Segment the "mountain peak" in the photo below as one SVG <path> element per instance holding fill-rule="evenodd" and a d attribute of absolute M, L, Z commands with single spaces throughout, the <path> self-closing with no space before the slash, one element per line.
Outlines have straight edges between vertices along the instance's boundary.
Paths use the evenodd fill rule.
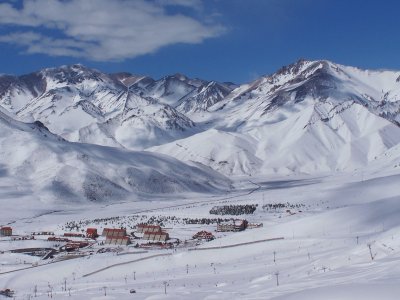
<path fill-rule="evenodd" d="M 315 69 L 319 69 L 328 70 L 331 65 L 333 65 L 334 64 L 329 61 L 325 60 L 307 60 L 302 58 L 297 61 L 297 62 L 281 67 L 278 71 L 273 74 L 268 76 L 269 77 L 273 77 L 285 75 L 294 75 L 294 76 L 299 74 L 306 70 Z"/>
<path fill-rule="evenodd" d="M 176 73 L 172 75 L 169 77 L 173 77 L 181 81 L 187 81 L 188 79 L 189 78 L 185 75 L 181 73 Z"/>

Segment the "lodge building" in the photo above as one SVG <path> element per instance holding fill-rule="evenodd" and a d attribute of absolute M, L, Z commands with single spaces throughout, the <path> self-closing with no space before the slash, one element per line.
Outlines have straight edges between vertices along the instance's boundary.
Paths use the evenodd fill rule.
<path fill-rule="evenodd" d="M 5 227 L 1 227 L 0 230 L 0 236 L 12 236 L 12 228 L 7 226 Z"/>

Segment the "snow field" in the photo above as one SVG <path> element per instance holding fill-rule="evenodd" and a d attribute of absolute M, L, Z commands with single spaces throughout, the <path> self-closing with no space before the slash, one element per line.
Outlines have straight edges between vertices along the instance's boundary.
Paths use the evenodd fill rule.
<path fill-rule="evenodd" d="M 383 299 L 394 299 L 398 289 L 394 286 L 399 275 L 400 237 L 397 232 L 400 227 L 398 219 L 399 197 L 397 186 L 398 176 L 390 175 L 375 178 L 368 174 L 366 180 L 362 181 L 349 175 L 312 178 L 300 177 L 277 181 L 271 181 L 261 177 L 253 178 L 261 187 L 249 195 L 235 191 L 237 197 L 227 199 L 222 197 L 204 198 L 195 204 L 140 213 L 148 216 L 157 215 L 184 217 L 204 217 L 213 205 L 246 203 L 259 204 L 255 214 L 248 216 L 249 221 L 262 221 L 265 227 L 236 233 L 219 233 L 216 240 L 201 245 L 200 248 L 231 245 L 260 240 L 265 238 L 284 237 L 284 240 L 266 242 L 221 249 L 189 251 L 185 249 L 158 251 L 117 256 L 111 253 L 98 254 L 83 258 L 60 262 L 14 273 L 0 275 L 1 287 L 9 286 L 18 291 L 18 297 L 32 293 L 35 281 L 42 294 L 37 298 L 47 298 L 48 281 L 53 288 L 54 298 L 69 297 L 67 292 L 60 291 L 65 277 L 71 289 L 71 299 L 132 299 L 129 289 L 134 288 L 137 292 L 136 297 L 143 299 L 262 299 L 316 299 L 329 290 L 329 297 L 351 298 L 351 295 L 366 295 L 363 286 L 370 285 L 378 289 L 368 294 L 370 298 L 382 291 Z M 50 228 L 58 228 L 62 220 L 80 219 L 84 217 L 91 219 L 108 214 L 120 215 L 130 204 L 125 203 L 109 206 L 107 212 L 93 208 L 92 211 L 66 212 L 55 217 L 50 215 L 32 219 L 32 223 L 23 225 L 24 221 L 17 221 L 14 226 L 36 226 L 39 219 Z M 291 216 L 285 210 L 268 212 L 259 207 L 264 203 L 277 203 L 285 201 L 305 204 L 301 212 Z M 196 226 L 180 225 L 170 230 L 172 236 L 185 236 L 200 229 Z M 150 258 L 142 261 L 129 262 L 156 254 L 171 254 L 166 256 Z M 165 206 L 165 201 L 152 201 L 150 205 L 154 208 Z M 111 268 L 86 277 L 82 276 L 107 266 Z M 237 186 L 249 188 L 250 183 L 237 182 Z M 370 243 L 375 260 L 371 260 L 368 244 Z M 164 280 L 168 283 L 166 297 L 164 293 Z M 278 271 L 279 286 L 275 285 Z M 128 263 L 124 265 L 111 266 L 122 262 Z M 380 187 L 380 191 L 374 193 L 376 187 Z M 208 230 L 212 230 L 212 226 L 204 226 Z M 105 285 L 107 297 L 103 296 Z"/>

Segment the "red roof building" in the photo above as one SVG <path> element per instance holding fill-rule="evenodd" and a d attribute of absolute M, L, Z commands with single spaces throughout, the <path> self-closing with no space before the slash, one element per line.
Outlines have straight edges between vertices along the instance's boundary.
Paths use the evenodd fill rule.
<path fill-rule="evenodd" d="M 169 234 L 165 232 L 161 232 L 162 231 L 158 232 L 145 232 L 143 236 L 143 239 L 153 241 L 157 241 L 161 242 L 165 241 L 169 239 Z"/>
<path fill-rule="evenodd" d="M 203 240 L 210 241 L 215 239 L 214 235 L 210 232 L 205 231 L 201 231 L 197 233 L 193 236 L 193 239 Z"/>
<path fill-rule="evenodd" d="M 123 237 L 127 236 L 127 234 L 126 229 L 122 228 L 121 229 L 109 228 L 104 228 L 102 234 L 102 236 L 109 237 L 117 238 L 118 237 Z"/>
<path fill-rule="evenodd" d="M 11 236 L 12 234 L 12 228 L 10 227 L 1 227 L 0 230 L 0 235 L 3 236 Z"/>
<path fill-rule="evenodd" d="M 87 238 L 91 238 L 94 239 L 98 237 L 97 229 L 95 228 L 87 228 L 86 232 L 86 236 Z"/>
<path fill-rule="evenodd" d="M 130 238 L 127 236 L 119 237 L 115 237 L 107 236 L 106 239 L 105 244 L 116 245 L 126 245 L 130 244 Z"/>

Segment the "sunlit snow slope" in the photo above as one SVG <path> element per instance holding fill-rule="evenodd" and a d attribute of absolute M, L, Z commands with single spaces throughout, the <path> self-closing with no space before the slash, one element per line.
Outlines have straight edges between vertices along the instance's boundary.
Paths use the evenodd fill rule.
<path fill-rule="evenodd" d="M 196 161 L 228 175 L 315 173 L 338 171 L 350 171 L 368 166 L 372 163 L 396 152 L 391 150 L 400 143 L 400 72 L 384 70 L 371 71 L 340 65 L 327 61 L 311 61 L 301 60 L 268 76 L 264 76 L 250 83 L 237 86 L 233 84 L 189 78 L 181 74 L 168 75 L 158 80 L 126 73 L 108 74 L 79 65 L 48 69 L 18 77 L 0 75 L 0 104 L 17 118 L 26 122 L 40 121 L 53 132 L 70 141 L 137 150 L 147 150 L 172 156 L 183 161 Z"/>
<path fill-rule="evenodd" d="M 189 165 L 167 156 L 145 152 L 135 152 L 109 147 L 69 142 L 49 132 L 47 128 L 40 122 L 30 123 L 24 123 L 14 120 L 2 110 L 0 114 L 0 182 L 11 182 L 7 188 L 2 184 L 3 189 L 10 188 L 10 195 L 2 195 L 7 198 L 12 194 L 22 190 L 43 201 L 77 201 L 88 200 L 92 201 L 121 200 L 129 199 L 128 196 L 144 194 L 159 194 L 185 192 L 216 192 L 229 189 L 229 181 L 225 178 L 211 169 L 193 164 Z"/>
<path fill-rule="evenodd" d="M 172 155 L 180 159 L 198 161 L 214 168 L 226 174 L 242 174 L 271 173 L 285 174 L 294 172 L 309 173 L 345 170 L 349 171 L 369 165 L 373 161 L 385 155 L 388 150 L 399 144 L 400 140 L 399 116 L 400 92 L 400 72 L 384 71 L 365 71 L 350 67 L 341 66 L 325 61 L 300 61 L 293 65 L 283 68 L 273 75 L 262 78 L 250 84 L 240 86 L 224 99 L 211 107 L 206 115 L 198 116 L 197 120 L 215 128 L 190 137 L 152 148 L 150 150 Z"/>

